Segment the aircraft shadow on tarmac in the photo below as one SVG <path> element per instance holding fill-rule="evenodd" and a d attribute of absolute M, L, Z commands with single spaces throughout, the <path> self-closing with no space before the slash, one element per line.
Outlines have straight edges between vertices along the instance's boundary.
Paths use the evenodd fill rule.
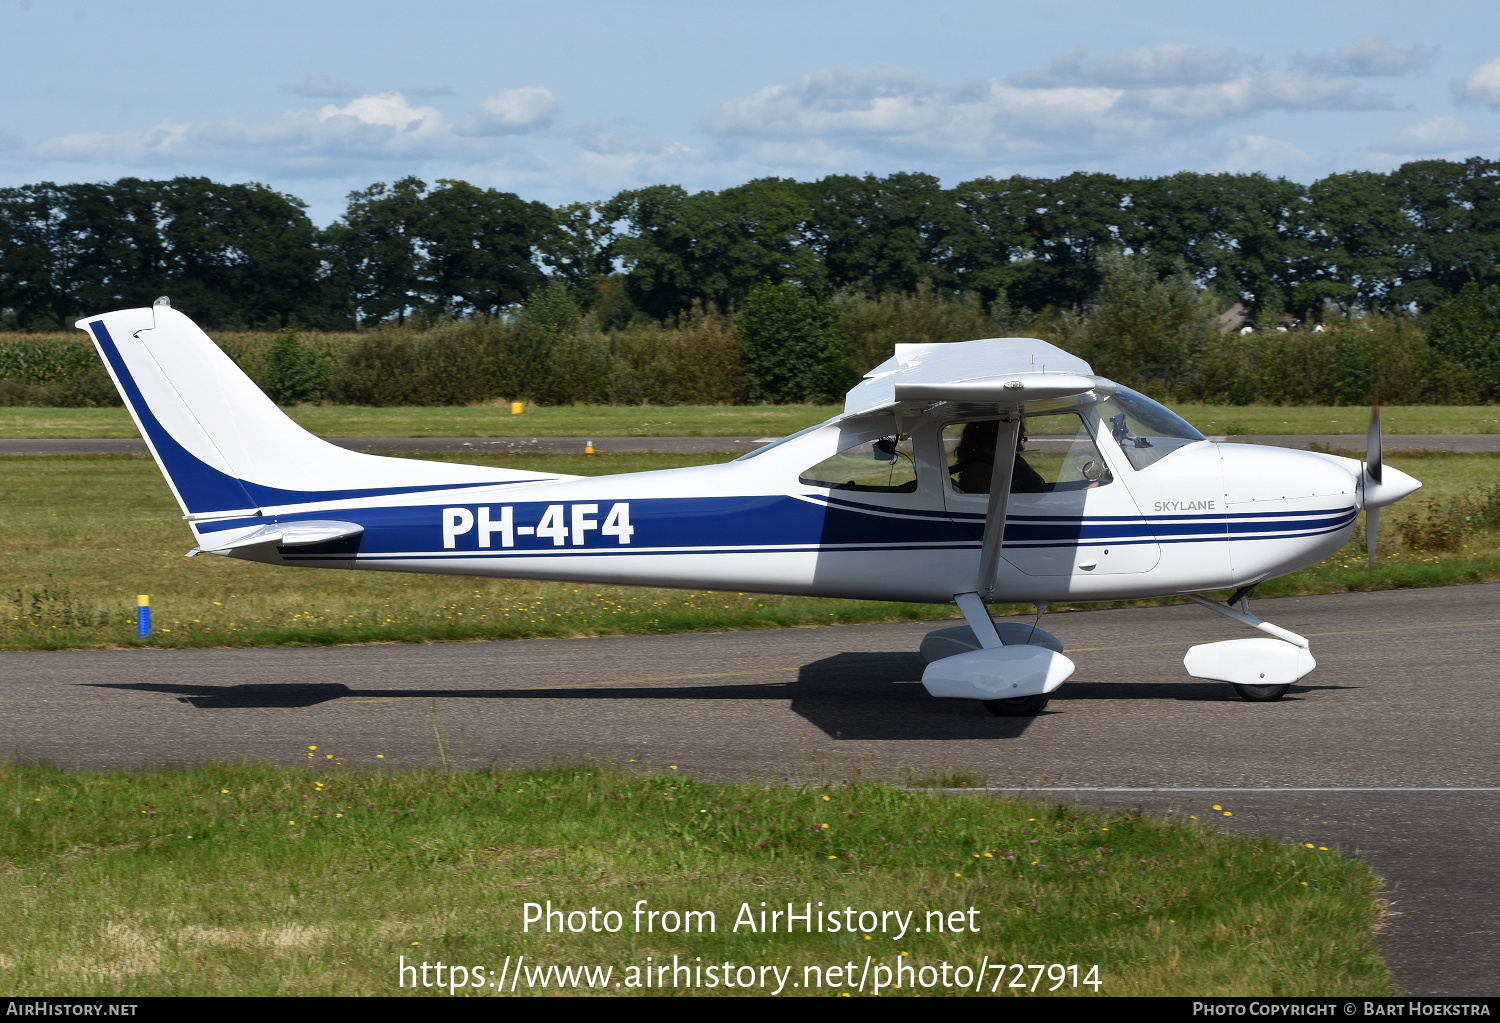
<path fill-rule="evenodd" d="M 687 685 L 633 684 L 595 684 L 493 688 L 354 688 L 342 683 L 291 682 L 220 685 L 157 683 L 89 683 L 92 687 L 163 693 L 199 709 L 298 709 L 343 699 L 371 701 L 430 700 L 496 700 L 615 701 L 619 700 L 790 701 L 791 710 L 836 740 L 914 739 L 953 740 L 1020 737 L 1037 718 L 997 718 L 973 701 L 932 699 L 919 684 L 925 662 L 915 653 L 841 653 L 800 667 L 794 680 L 780 681 L 770 672 L 766 681 Z M 1071 682 L 1064 686 L 1041 717 L 1064 711 L 1070 701 L 1168 700 L 1198 702 L 1240 702 L 1231 687 L 1224 683 L 1195 680 L 1150 682 Z M 1345 688 L 1341 686 L 1296 686 L 1288 698 L 1317 690 Z"/>

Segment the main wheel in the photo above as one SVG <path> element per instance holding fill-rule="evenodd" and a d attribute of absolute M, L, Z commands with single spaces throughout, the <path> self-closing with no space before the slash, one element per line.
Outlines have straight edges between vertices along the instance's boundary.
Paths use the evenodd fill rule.
<path fill-rule="evenodd" d="M 1050 694 L 1039 694 L 1030 696 L 1001 699 L 995 699 L 982 701 L 992 715 L 1003 717 L 1028 717 L 1037 715 L 1046 707 L 1050 700 Z"/>
<path fill-rule="evenodd" d="M 1249 702 L 1274 702 L 1280 700 L 1289 690 L 1291 684 L 1256 685 L 1231 683 L 1240 697 Z"/>

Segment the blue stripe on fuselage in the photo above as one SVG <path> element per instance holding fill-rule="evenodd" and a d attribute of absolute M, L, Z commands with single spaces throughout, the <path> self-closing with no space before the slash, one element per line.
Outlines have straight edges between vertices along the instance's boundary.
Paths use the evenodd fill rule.
<path fill-rule="evenodd" d="M 586 502 L 512 502 L 512 525 L 538 527 L 549 506 L 563 505 L 562 525 L 572 527 L 572 506 L 582 503 L 598 506 L 586 516 L 601 526 L 616 503 L 628 504 L 632 535 L 627 545 L 595 528 L 587 530 L 582 544 L 516 533 L 513 547 L 502 547 L 500 534 L 493 534 L 490 547 L 480 548 L 475 526 L 454 537 L 455 547 L 443 548 L 443 505 L 327 510 L 275 517 L 277 522 L 333 518 L 357 522 L 366 528 L 358 544 L 358 557 L 509 555 L 568 555 L 775 550 L 930 549 L 977 547 L 982 539 L 982 523 L 938 519 L 898 518 L 806 501 L 790 495 L 761 496 L 633 499 L 621 503 L 597 498 Z M 1005 544 L 1020 549 L 1200 542 L 1218 539 L 1272 539 L 1319 535 L 1347 527 L 1356 509 L 1328 509 L 1239 523 L 1220 515 L 1204 515 L 1194 522 L 1175 515 L 1170 522 L 1114 517 L 1099 520 L 1076 517 L 1006 522 Z M 201 523 L 200 531 L 229 527 L 230 523 Z M 455 502 L 445 507 L 463 507 L 475 513 L 479 504 Z M 493 522 L 501 505 L 489 502 Z M 232 524 L 242 526 L 265 521 L 243 519 Z"/>

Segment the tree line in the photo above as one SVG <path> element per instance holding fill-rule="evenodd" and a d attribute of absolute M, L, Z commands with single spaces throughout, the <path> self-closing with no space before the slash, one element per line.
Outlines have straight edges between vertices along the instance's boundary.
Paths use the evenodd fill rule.
<path fill-rule="evenodd" d="M 303 201 L 265 186 L 182 177 L 160 182 L 127 177 L 110 184 L 38 184 L 0 189 L 0 328 L 19 331 L 59 330 L 81 315 L 171 296 L 175 306 L 210 328 L 360 330 L 387 324 L 512 317 L 545 284 L 565 285 L 575 305 L 603 331 L 673 322 L 698 307 L 726 312 L 743 305 L 757 286 L 790 284 L 812 298 L 933 294 L 1032 315 L 1087 307 L 1102 292 L 1106 256 L 1126 253 L 1160 279 L 1185 279 L 1222 307 L 1239 301 L 1262 330 L 1288 317 L 1309 324 L 1354 312 L 1433 311 L 1471 285 L 1483 293 L 1500 284 L 1500 160 L 1410 162 L 1392 171 L 1333 174 L 1307 185 L 1258 174 L 1188 174 L 1136 179 L 1082 172 L 1055 178 L 980 178 L 948 188 L 926 173 L 827 177 L 811 182 L 766 178 L 716 192 L 661 185 L 625 191 L 607 200 L 552 207 L 460 181 L 407 178 L 350 193 L 344 215 L 324 230 L 312 224 Z"/>
<path fill-rule="evenodd" d="M 1223 404 L 1367 404 L 1375 394 L 1393 404 L 1492 402 L 1500 399 L 1500 289 L 1469 283 L 1427 313 L 1326 310 L 1322 321 L 1307 329 L 1226 330 L 1219 300 L 1205 292 L 1186 270 L 1160 276 L 1145 257 L 1109 251 L 1096 261 L 1101 287 L 1085 307 L 1032 314 L 967 294 L 942 293 L 923 282 L 912 292 L 822 294 L 792 282 L 757 284 L 730 313 L 700 302 L 664 323 L 644 318 L 606 329 L 561 279 L 551 278 L 510 315 L 383 323 L 359 333 L 214 331 L 214 340 L 274 399 L 285 404 L 316 402 L 357 405 L 470 405 L 522 399 L 543 404 L 693 405 L 837 401 L 859 375 L 888 357 L 898 342 L 949 342 L 996 336 L 1038 336 L 1087 359 L 1097 372 L 1165 399 Z M 0 335 L 0 405 L 107 405 L 119 399 L 91 346 L 77 331 L 49 336 Z"/>

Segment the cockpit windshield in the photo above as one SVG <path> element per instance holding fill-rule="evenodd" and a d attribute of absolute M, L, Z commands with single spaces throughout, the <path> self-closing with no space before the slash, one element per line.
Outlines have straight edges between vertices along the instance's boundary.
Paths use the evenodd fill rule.
<path fill-rule="evenodd" d="M 1164 406 L 1140 393 L 1119 385 L 1112 385 L 1102 390 L 1097 409 L 1101 422 L 1107 424 L 1114 438 L 1123 450 L 1134 469 L 1143 470 L 1182 447 L 1206 439 L 1196 428 Z"/>

